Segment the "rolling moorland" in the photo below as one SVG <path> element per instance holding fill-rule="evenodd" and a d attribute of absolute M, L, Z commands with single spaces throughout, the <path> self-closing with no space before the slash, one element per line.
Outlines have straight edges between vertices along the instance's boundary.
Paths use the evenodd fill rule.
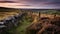
<path fill-rule="evenodd" d="M 54 9 L 8 9 L 8 8 L 0 8 L 0 34 L 60 34 L 60 10 L 54 10 Z M 1 28 L 1 25 L 7 26 L 6 27 L 3 27 Z M 6 20 L 8 18 L 8 20 Z M 1 24 L 3 22 L 3 24 Z M 9 18 L 8 18 L 9 17 Z M 10 18 L 10 19 L 9 19 Z"/>

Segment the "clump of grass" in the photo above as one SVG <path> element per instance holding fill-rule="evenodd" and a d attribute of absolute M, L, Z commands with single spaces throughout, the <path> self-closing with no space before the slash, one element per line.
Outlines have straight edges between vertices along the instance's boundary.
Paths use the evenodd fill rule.
<path fill-rule="evenodd" d="M 16 34 L 18 33 L 18 34 L 25 34 L 26 27 L 28 26 L 31 22 L 30 20 L 32 19 L 30 17 L 27 16 L 27 17 L 26 16 L 22 17 L 23 19 L 21 21 L 22 24 L 16 29 L 17 33 Z M 28 18 L 27 17 L 28 17 Z"/>
<path fill-rule="evenodd" d="M 11 34 L 25 34 L 26 28 L 32 21 L 32 18 L 26 15 L 22 17 L 22 20 L 20 20 L 20 23 L 18 27 L 16 28 L 11 29 L 13 30 L 7 31 Z"/>

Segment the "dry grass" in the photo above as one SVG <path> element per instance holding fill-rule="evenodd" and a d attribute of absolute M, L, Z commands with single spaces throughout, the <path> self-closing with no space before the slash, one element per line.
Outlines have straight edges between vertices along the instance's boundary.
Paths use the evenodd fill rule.
<path fill-rule="evenodd" d="M 11 16 L 18 15 L 20 13 L 16 12 L 0 12 L 0 20 L 2 20 Z"/>

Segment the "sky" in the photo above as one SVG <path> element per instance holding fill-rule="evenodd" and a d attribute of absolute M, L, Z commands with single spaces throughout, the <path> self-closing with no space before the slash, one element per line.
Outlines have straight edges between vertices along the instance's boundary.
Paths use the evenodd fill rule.
<path fill-rule="evenodd" d="M 13 8 L 28 8 L 41 9 L 60 9 L 60 0 L 0 0 L 0 7 L 4 7 Z"/>

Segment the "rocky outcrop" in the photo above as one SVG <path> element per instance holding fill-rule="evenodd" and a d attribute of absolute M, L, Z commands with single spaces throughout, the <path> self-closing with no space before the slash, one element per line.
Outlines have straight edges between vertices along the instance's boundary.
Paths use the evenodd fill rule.
<path fill-rule="evenodd" d="M 5 20 L 0 20 L 0 34 L 3 32 L 7 32 L 5 31 L 10 30 L 13 28 L 18 26 L 20 22 L 18 21 L 20 21 L 22 17 L 21 16 L 25 13 L 20 14 L 20 13 L 17 15 L 16 15 L 3 19 Z"/>

